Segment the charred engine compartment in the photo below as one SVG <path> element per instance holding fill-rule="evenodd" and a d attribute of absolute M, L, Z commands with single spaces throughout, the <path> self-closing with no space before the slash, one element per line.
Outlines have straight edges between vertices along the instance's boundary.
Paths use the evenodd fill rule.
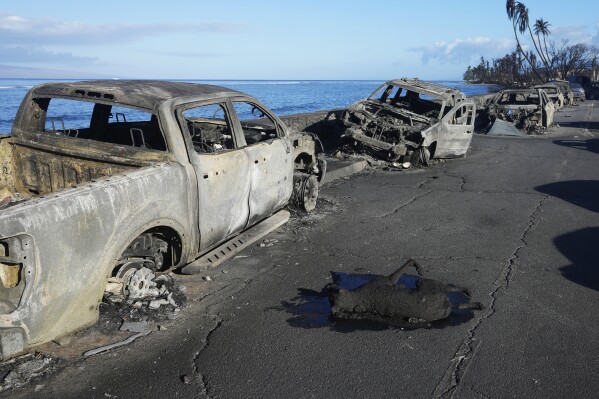
<path fill-rule="evenodd" d="M 419 114 L 405 108 L 385 104 L 367 101 L 350 108 L 344 114 L 343 121 L 346 128 L 346 137 L 355 139 L 361 143 L 375 150 L 387 152 L 386 157 L 391 160 L 396 160 L 400 157 L 418 148 L 422 140 L 421 132 L 425 130 L 437 122 L 436 117 L 439 113 L 439 109 L 429 109 Z"/>
<path fill-rule="evenodd" d="M 513 123 L 516 128 L 531 132 L 539 129 L 542 122 L 542 115 L 539 109 L 532 110 L 530 109 L 518 108 L 520 109 L 510 109 L 498 110 L 491 114 L 492 116 Z"/>
<path fill-rule="evenodd" d="M 359 127 L 370 137 L 392 144 L 398 144 L 401 142 L 411 142 L 418 146 L 421 137 L 420 133 L 434 123 L 434 119 L 427 117 L 437 115 L 439 111 L 429 111 L 427 116 L 416 115 L 408 111 L 396 110 L 371 104 L 365 104 L 361 109 L 348 112 L 344 121 L 351 126 L 353 124 Z"/>

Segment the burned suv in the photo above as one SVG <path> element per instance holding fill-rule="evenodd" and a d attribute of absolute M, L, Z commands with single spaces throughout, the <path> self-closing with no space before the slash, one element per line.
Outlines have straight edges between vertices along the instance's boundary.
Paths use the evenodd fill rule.
<path fill-rule="evenodd" d="M 504 90 L 496 94 L 490 101 L 487 108 L 487 113 L 491 124 L 500 119 L 512 123 L 518 129 L 523 130 L 529 133 L 541 133 L 553 125 L 553 121 L 555 109 L 554 103 L 548 96 L 544 90 L 537 88 L 531 89 L 510 89 Z"/>
<path fill-rule="evenodd" d="M 467 99 L 460 90 L 414 79 L 403 78 L 398 80 L 391 80 L 382 85 L 368 98 L 352 104 L 345 112 L 343 118 L 345 129 L 343 140 L 353 146 L 366 147 L 389 161 L 408 161 L 417 159 L 426 166 L 430 159 L 464 157 L 472 138 L 476 109 L 474 102 Z"/>

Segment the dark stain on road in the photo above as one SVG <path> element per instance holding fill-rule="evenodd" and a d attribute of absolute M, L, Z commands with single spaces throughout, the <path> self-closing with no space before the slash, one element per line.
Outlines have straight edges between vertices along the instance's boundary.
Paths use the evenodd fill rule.
<path fill-rule="evenodd" d="M 446 319 L 423 323 L 400 323 L 393 325 L 366 320 L 334 320 L 330 317 L 331 313 L 331 306 L 329 300 L 329 291 L 327 286 L 319 291 L 303 288 L 298 289 L 298 295 L 288 301 L 283 301 L 282 306 L 276 309 L 288 311 L 293 316 L 286 320 L 291 326 L 309 329 L 314 328 L 329 328 L 335 331 L 345 333 L 364 330 L 379 331 L 390 329 L 411 330 L 419 328 L 442 328 L 461 325 L 471 320 L 474 316 L 474 312 L 470 309 L 464 309 L 452 308 L 452 313 Z M 341 288 L 351 290 L 384 276 L 373 274 L 354 274 L 339 272 L 331 272 L 331 276 L 334 283 Z M 411 289 L 415 289 L 419 276 L 404 274 L 397 283 Z M 468 302 L 469 298 L 465 295 L 457 292 L 448 292 L 448 299 L 453 304 Z"/>

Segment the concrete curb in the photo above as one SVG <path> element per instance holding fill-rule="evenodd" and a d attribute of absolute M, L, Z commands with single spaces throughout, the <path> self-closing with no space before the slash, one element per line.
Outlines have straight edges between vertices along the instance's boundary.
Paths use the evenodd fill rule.
<path fill-rule="evenodd" d="M 359 172 L 365 169 L 368 165 L 367 161 L 363 160 L 342 160 L 335 158 L 331 158 L 327 157 L 327 172 L 324 179 L 321 182 L 321 184 L 325 184 L 351 175 L 355 173 Z"/>

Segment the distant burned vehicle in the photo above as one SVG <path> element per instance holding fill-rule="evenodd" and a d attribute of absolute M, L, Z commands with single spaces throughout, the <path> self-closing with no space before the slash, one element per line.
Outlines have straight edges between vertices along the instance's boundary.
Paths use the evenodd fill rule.
<path fill-rule="evenodd" d="M 554 103 L 556 110 L 563 108 L 565 104 L 565 99 L 564 95 L 558 85 L 554 83 L 548 83 L 546 84 L 534 86 L 535 89 L 542 89 L 547 95 Z"/>
<path fill-rule="evenodd" d="M 574 94 L 572 90 L 571 89 L 570 84 L 568 81 L 564 80 L 551 80 L 546 83 L 550 84 L 554 84 L 557 85 L 564 96 L 564 99 L 565 105 L 572 105 L 574 102 Z"/>
<path fill-rule="evenodd" d="M 581 84 L 577 83 L 571 83 L 570 86 L 572 90 L 573 94 L 575 100 L 585 101 L 586 97 L 586 95 L 585 90 Z"/>
<path fill-rule="evenodd" d="M 487 110 L 491 125 L 497 118 L 514 124 L 516 128 L 532 133 L 541 131 L 553 125 L 553 121 L 555 109 L 554 103 L 547 95 L 544 90 L 536 88 L 537 89 L 514 89 L 504 90 L 495 95 L 490 101 Z"/>
<path fill-rule="evenodd" d="M 386 82 L 367 98 L 351 105 L 344 113 L 343 122 L 345 127 L 344 140 L 354 145 L 366 147 L 389 161 L 406 161 L 419 159 L 422 164 L 427 165 L 430 159 L 464 157 L 472 138 L 476 109 L 474 102 L 470 100 L 459 90 L 414 79 L 403 78 Z"/>

